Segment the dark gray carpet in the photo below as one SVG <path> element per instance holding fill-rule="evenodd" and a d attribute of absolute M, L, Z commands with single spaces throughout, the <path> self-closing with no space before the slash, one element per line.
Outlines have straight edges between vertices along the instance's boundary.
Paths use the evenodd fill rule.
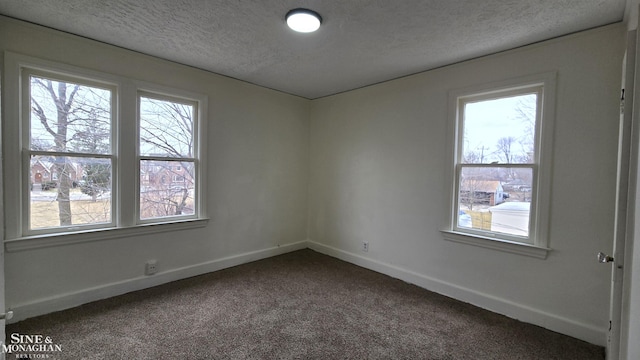
<path fill-rule="evenodd" d="M 31 319 L 7 326 L 7 333 L 40 334 L 49 336 L 64 349 L 54 359 L 475 359 L 542 359 L 575 360 L 604 359 L 604 349 L 573 338 L 514 320 L 309 250 L 302 250 L 291 253 L 180 281 L 88 304 L 72 309 Z"/>

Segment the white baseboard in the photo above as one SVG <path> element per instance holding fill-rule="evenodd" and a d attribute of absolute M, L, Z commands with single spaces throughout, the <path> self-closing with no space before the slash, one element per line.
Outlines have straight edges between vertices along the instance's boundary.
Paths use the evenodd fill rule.
<path fill-rule="evenodd" d="M 429 290 L 518 320 L 538 326 L 601 346 L 606 346 L 606 329 L 600 328 L 520 304 L 491 295 L 432 278 L 418 273 L 369 258 L 312 241 L 308 241 L 308 247 L 313 250 L 374 271 L 393 277 Z"/>
<path fill-rule="evenodd" d="M 143 276 L 72 292 L 13 306 L 9 310 L 14 310 L 14 317 L 6 323 L 13 323 L 33 317 L 67 309 L 91 302 L 163 284 L 174 281 L 208 273 L 266 258 L 275 256 L 294 251 L 307 248 L 307 241 L 303 241 L 231 256 L 207 262 L 161 272 L 151 276 Z"/>
<path fill-rule="evenodd" d="M 163 272 L 150 276 L 144 276 L 81 290 L 14 306 L 9 309 L 14 311 L 14 317 L 7 323 L 12 323 L 33 317 L 67 309 L 91 302 L 199 275 L 298 250 L 307 248 L 416 285 L 426 289 L 518 320 L 536 325 L 601 346 L 606 346 L 606 330 L 500 298 L 439 280 L 405 269 L 312 241 L 303 241 L 290 244 L 231 256 L 207 262 Z"/>

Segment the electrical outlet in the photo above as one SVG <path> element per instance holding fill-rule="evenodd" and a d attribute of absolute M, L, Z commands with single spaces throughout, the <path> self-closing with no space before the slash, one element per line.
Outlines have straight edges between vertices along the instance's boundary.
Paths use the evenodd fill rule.
<path fill-rule="evenodd" d="M 368 242 L 364 241 L 362 243 L 362 251 L 367 252 L 368 252 L 369 246 Z"/>
<path fill-rule="evenodd" d="M 149 262 L 148 260 L 145 266 L 145 274 L 148 275 L 152 275 L 156 273 L 157 273 L 157 264 L 156 260 L 150 260 Z"/>

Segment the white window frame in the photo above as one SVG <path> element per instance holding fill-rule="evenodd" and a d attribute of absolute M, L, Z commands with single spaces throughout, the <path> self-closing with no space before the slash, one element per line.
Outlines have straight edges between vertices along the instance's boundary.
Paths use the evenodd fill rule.
<path fill-rule="evenodd" d="M 182 90 L 169 88 L 92 70 L 5 51 L 4 56 L 3 109 L 3 169 L 16 169 L 16 176 L 7 176 L 4 180 L 5 247 L 7 251 L 17 251 L 147 234 L 190 229 L 206 226 L 208 219 L 203 195 L 206 184 L 206 170 L 202 155 L 206 153 L 206 142 L 202 138 L 206 132 L 207 96 Z M 112 158 L 112 206 L 111 223 L 78 225 L 34 231 L 28 229 L 29 214 L 28 210 L 30 170 L 28 165 L 29 143 L 28 123 L 30 114 L 28 97 L 25 102 L 24 78 L 29 73 L 46 76 L 52 74 L 57 78 L 89 85 L 97 84 L 101 87 L 111 87 L 115 89 L 112 101 L 112 152 L 107 156 Z M 158 219 L 142 223 L 137 221 L 136 196 L 140 180 L 139 171 L 130 171 L 136 169 L 137 151 L 137 109 L 136 109 L 138 90 L 167 94 L 175 98 L 197 99 L 198 113 L 195 138 L 198 165 L 196 199 L 198 209 L 194 216 L 187 218 Z M 64 155 L 75 156 L 71 153 Z"/>
<path fill-rule="evenodd" d="M 137 106 L 136 115 L 136 125 L 137 167 L 138 171 L 136 192 L 136 220 L 138 224 L 145 224 L 169 221 L 173 219 L 182 220 L 197 219 L 203 211 L 202 186 L 201 163 L 202 145 L 205 142 L 200 141 L 200 134 L 204 122 L 201 113 L 206 110 L 206 97 L 201 95 L 180 90 L 168 88 L 146 83 L 139 83 L 136 99 Z M 142 160 L 163 161 L 188 161 L 194 163 L 194 179 L 195 183 L 194 196 L 194 215 L 182 215 L 143 219 L 140 216 L 140 164 Z M 156 156 L 144 156 L 139 153 L 140 133 L 140 97 L 145 97 L 160 100 L 178 102 L 188 104 L 194 106 L 193 143 L 194 141 L 193 158 L 182 157 Z M 167 186 L 173 183 L 173 175 L 167 181 Z"/>
<path fill-rule="evenodd" d="M 447 223 L 442 231 L 445 240 L 477 246 L 512 253 L 545 259 L 550 251 L 548 238 L 550 214 L 551 173 L 555 103 L 556 72 L 541 74 L 523 77 L 451 91 L 449 95 L 449 112 L 450 116 L 448 129 L 450 169 L 448 177 L 450 186 Z M 463 118 L 463 105 L 469 102 L 495 99 L 535 92 L 539 93 L 535 135 L 535 158 L 533 164 L 516 165 L 500 164 L 462 164 Z M 462 167 L 477 167 L 518 167 L 531 168 L 533 173 L 529 233 L 527 238 L 505 234 L 474 230 L 457 226 L 458 212 L 459 180 Z"/>
<path fill-rule="evenodd" d="M 84 74 L 74 74 L 41 67 L 21 66 L 20 82 L 21 88 L 20 101 L 21 111 L 20 115 L 21 137 L 20 142 L 23 179 L 30 179 L 30 159 L 32 155 L 46 155 L 72 157 L 87 157 L 105 159 L 109 159 L 112 167 L 112 178 L 116 177 L 117 161 L 117 154 L 114 143 L 118 123 L 117 108 L 117 97 L 118 89 L 117 84 L 104 77 Z M 30 150 L 31 102 L 31 89 L 30 80 L 31 76 L 78 84 L 110 91 L 111 95 L 110 111 L 111 113 L 110 150 L 109 154 L 90 154 L 74 152 L 70 150 L 66 152 L 42 151 Z M 31 216 L 30 187 L 26 181 L 21 187 L 20 192 L 22 200 L 21 204 L 22 214 L 21 218 L 23 235 L 27 236 L 63 233 L 74 231 L 114 227 L 116 223 L 114 210 L 117 193 L 112 184 L 109 222 L 86 224 L 77 224 L 66 226 L 58 226 L 46 228 L 31 229 Z M 60 175 L 53 168 L 49 169 L 50 181 L 57 181 Z"/>

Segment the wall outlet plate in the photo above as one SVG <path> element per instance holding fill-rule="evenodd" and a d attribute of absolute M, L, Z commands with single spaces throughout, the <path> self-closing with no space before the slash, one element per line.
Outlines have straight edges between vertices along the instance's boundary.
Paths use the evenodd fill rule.
<path fill-rule="evenodd" d="M 157 273 L 157 264 L 156 260 L 150 260 L 149 262 L 148 260 L 145 266 L 145 275 L 152 275 L 156 273 Z"/>
<path fill-rule="evenodd" d="M 365 241 L 363 241 L 362 246 L 362 251 L 367 252 L 368 252 L 369 247 L 369 243 Z"/>

